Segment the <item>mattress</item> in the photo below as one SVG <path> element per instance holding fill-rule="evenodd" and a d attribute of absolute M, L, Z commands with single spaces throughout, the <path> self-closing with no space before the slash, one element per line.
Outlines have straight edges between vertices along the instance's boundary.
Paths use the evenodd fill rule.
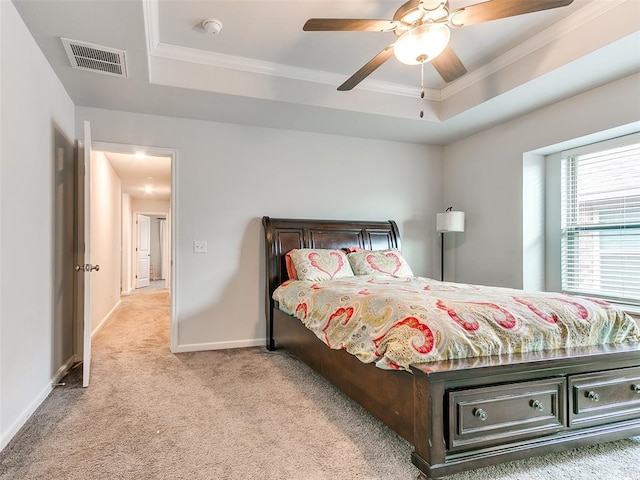
<path fill-rule="evenodd" d="M 300 319 L 315 335 L 331 348 L 345 350 L 366 363 L 374 362 L 379 368 L 408 370 L 411 364 L 484 356 L 629 342 L 638 342 L 640 335 L 636 322 L 620 309 L 603 300 L 551 292 L 539 292 L 446 282 L 420 277 L 401 278 L 368 276 L 355 276 L 317 282 L 289 280 L 277 288 L 273 297 L 281 310 Z"/>

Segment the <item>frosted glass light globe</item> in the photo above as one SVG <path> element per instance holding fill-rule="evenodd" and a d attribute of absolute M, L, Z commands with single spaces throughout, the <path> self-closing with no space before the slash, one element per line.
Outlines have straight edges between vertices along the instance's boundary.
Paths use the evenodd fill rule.
<path fill-rule="evenodd" d="M 416 65 L 425 62 L 429 62 L 440 54 L 444 50 L 448 43 L 450 38 L 450 30 L 445 24 L 431 24 L 427 23 L 416 27 L 408 31 L 398 38 L 394 46 L 394 53 L 397 59 L 401 62 L 408 65 Z"/>

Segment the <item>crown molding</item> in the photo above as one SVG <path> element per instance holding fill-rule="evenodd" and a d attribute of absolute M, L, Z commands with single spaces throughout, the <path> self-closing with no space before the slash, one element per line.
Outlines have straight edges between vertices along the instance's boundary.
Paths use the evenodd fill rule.
<path fill-rule="evenodd" d="M 147 59 L 150 66 L 153 57 L 193 63 L 219 68 L 223 68 L 261 75 L 266 75 L 294 80 L 334 86 L 344 82 L 344 75 L 311 69 L 291 66 L 243 57 L 234 56 L 163 43 L 160 40 L 159 23 L 159 0 L 144 0 L 143 4 L 147 47 Z M 425 89 L 424 99 L 430 101 L 444 101 L 501 70 L 513 64 L 562 37 L 628 0 L 609 0 L 604 2 L 595 1 L 580 9 L 570 16 L 561 20 L 492 61 L 470 72 L 440 89 Z M 370 79 L 365 79 L 358 85 L 359 89 L 390 95 L 419 98 L 420 88 Z"/>
<path fill-rule="evenodd" d="M 628 0 L 609 0 L 605 2 L 595 1 L 578 10 L 573 14 L 557 22 L 541 32 L 488 63 L 472 71 L 441 89 L 441 99 L 445 100 L 455 95 L 474 84 L 479 82 L 514 63 L 526 57 L 541 48 L 559 39 L 578 28 Z"/>
<path fill-rule="evenodd" d="M 145 32 L 145 37 L 147 57 L 147 65 L 150 72 L 151 70 L 151 60 L 152 54 L 159 42 L 159 13 L 157 0 L 143 0 L 143 12 Z"/>
<path fill-rule="evenodd" d="M 339 85 L 344 82 L 344 76 L 323 71 L 291 66 L 242 57 L 234 56 L 180 46 L 160 42 L 159 21 L 159 0 L 144 0 L 143 5 L 147 47 L 147 57 L 150 65 L 152 57 L 156 57 L 205 65 L 213 67 L 230 69 L 244 72 L 328 85 Z M 420 98 L 420 88 L 370 79 L 366 79 L 359 84 L 358 88 L 378 93 L 416 98 Z M 439 101 L 441 98 L 440 91 L 433 89 L 425 89 L 424 100 Z"/>
<path fill-rule="evenodd" d="M 344 75 L 304 68 L 290 66 L 248 58 L 217 53 L 162 43 L 158 43 L 151 53 L 152 56 L 162 58 L 199 64 L 219 68 L 223 68 L 255 74 L 272 76 L 295 80 L 335 86 L 344 82 Z M 420 88 L 368 79 L 362 82 L 358 88 L 379 93 L 419 98 L 420 94 Z M 437 90 L 425 90 L 425 99 L 439 101 L 441 93 Z"/>

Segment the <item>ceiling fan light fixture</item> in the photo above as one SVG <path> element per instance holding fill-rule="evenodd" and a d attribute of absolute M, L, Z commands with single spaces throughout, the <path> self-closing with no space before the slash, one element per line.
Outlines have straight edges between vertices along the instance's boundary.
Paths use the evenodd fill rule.
<path fill-rule="evenodd" d="M 411 25 L 417 22 L 423 18 L 424 14 L 423 10 L 416 8 L 409 11 L 401 17 L 401 21 L 407 25 Z"/>
<path fill-rule="evenodd" d="M 446 25 L 426 23 L 413 28 L 399 37 L 394 46 L 394 53 L 397 59 L 401 62 L 408 65 L 416 65 L 433 60 L 445 49 L 450 39 L 450 30 Z"/>

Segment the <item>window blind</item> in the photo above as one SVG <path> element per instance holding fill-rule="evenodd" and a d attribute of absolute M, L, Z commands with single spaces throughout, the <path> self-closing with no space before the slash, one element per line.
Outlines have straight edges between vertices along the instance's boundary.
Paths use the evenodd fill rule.
<path fill-rule="evenodd" d="M 640 304 L 640 141 L 626 145 L 598 150 L 597 145 L 586 152 L 563 155 L 561 172 L 562 192 L 561 218 L 562 238 L 561 253 L 562 291 L 601 297 L 630 304 Z"/>

